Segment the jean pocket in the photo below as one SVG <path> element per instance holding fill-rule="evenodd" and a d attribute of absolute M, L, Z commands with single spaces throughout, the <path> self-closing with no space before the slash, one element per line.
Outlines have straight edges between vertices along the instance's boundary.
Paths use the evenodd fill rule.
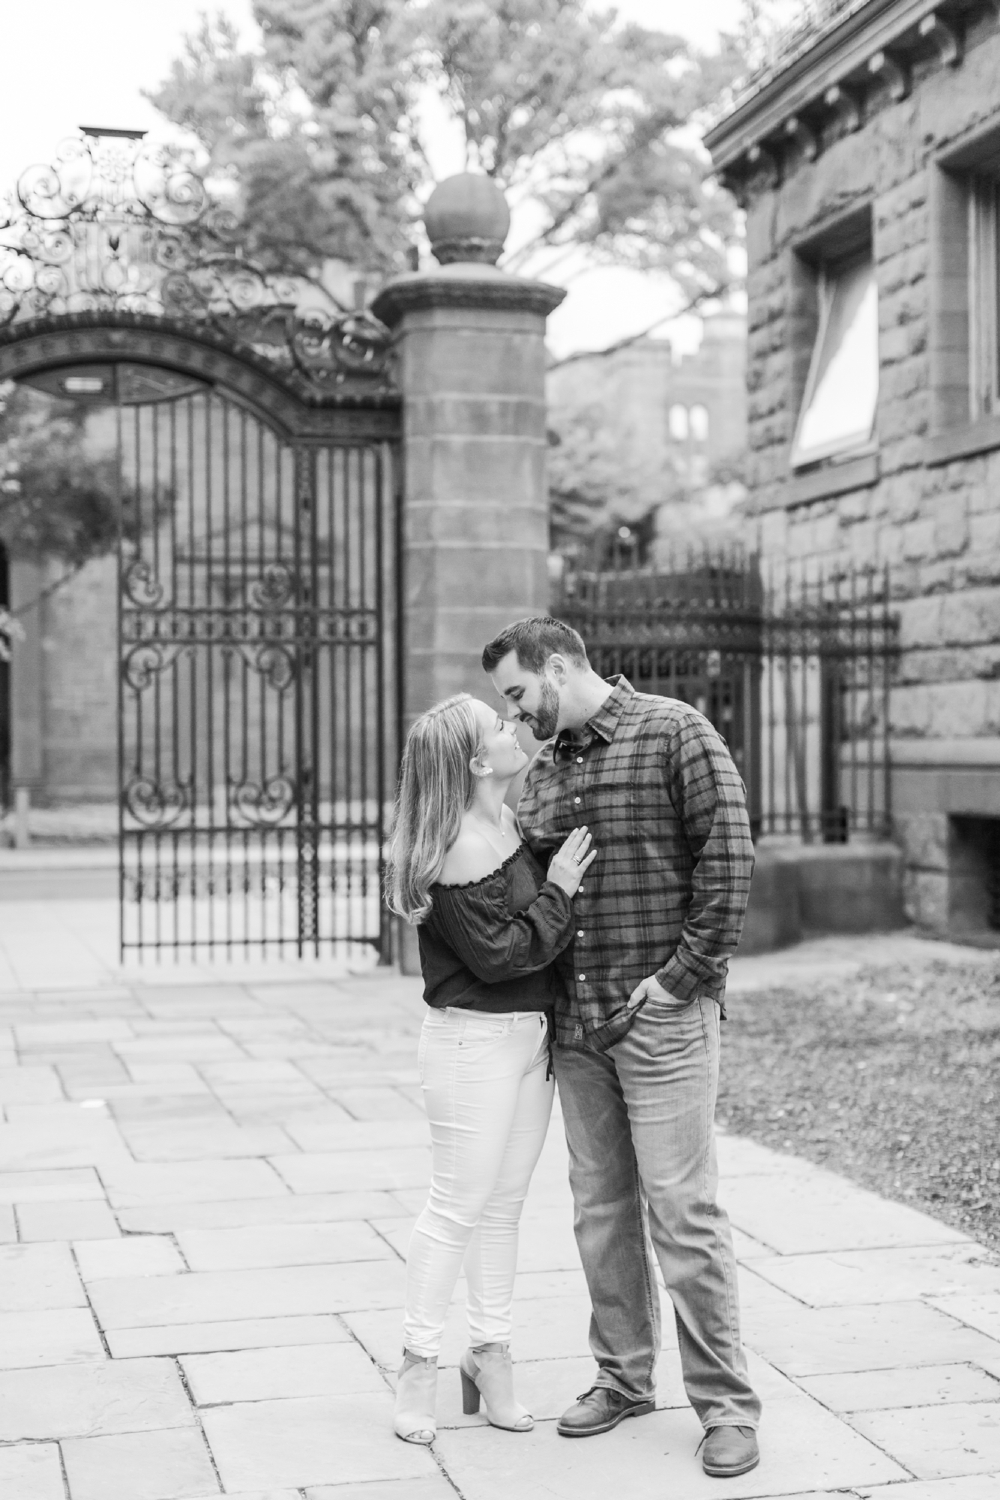
<path fill-rule="evenodd" d="M 504 1019 L 482 1023 L 466 1023 L 459 1041 L 459 1045 L 467 1048 L 482 1045 L 488 1045 L 502 1039 L 507 1033 L 509 1029 Z"/>
<path fill-rule="evenodd" d="M 662 1015 L 662 1016 L 679 1015 L 689 1011 L 696 1003 L 698 996 L 694 994 L 689 1000 L 679 1000 L 672 996 L 659 997 L 654 995 L 647 997 L 642 1007 L 642 1013 L 647 1013 L 653 1016 Z"/>

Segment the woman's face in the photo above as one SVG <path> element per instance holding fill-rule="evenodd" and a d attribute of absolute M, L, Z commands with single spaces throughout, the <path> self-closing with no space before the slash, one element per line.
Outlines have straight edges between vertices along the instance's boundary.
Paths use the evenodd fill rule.
<path fill-rule="evenodd" d="M 481 739 L 481 752 L 477 763 L 482 770 L 491 769 L 497 780 L 509 779 L 522 769 L 529 758 L 517 740 L 514 721 L 504 721 L 495 711 L 483 702 L 476 700 L 474 706 Z"/>

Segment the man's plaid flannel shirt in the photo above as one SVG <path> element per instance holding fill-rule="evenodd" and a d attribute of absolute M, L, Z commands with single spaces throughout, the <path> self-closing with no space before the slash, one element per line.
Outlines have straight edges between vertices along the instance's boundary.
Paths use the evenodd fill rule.
<path fill-rule="evenodd" d="M 723 740 L 700 713 L 678 700 L 638 693 L 621 676 L 609 679 L 614 689 L 580 734 L 564 732 L 543 746 L 530 768 L 517 812 L 525 837 L 544 864 L 575 826 L 588 825 L 598 854 L 574 899 L 575 939 L 557 961 L 568 995 L 555 1010 L 558 1043 L 578 1049 L 604 1051 L 627 1033 L 633 1016 L 626 1006 L 632 990 L 650 974 L 682 1003 L 702 995 L 723 1001 L 728 962 L 741 934 L 754 860 L 743 785 Z"/>

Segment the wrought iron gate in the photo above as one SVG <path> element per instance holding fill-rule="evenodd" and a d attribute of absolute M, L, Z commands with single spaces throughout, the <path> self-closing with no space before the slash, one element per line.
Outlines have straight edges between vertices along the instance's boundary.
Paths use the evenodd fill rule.
<path fill-rule="evenodd" d="M 120 390 L 116 410 L 121 512 L 119 621 L 121 910 L 122 952 L 321 955 L 368 943 L 387 956 L 388 933 L 380 894 L 385 812 L 395 760 L 395 501 L 392 444 L 374 439 L 313 445 L 284 443 L 251 411 L 219 391 L 164 372 L 164 399 L 129 404 Z"/>
<path fill-rule="evenodd" d="M 390 332 L 351 296 L 338 300 L 322 278 L 280 273 L 253 261 L 228 202 L 216 199 L 184 151 L 143 140 L 143 131 L 86 128 L 60 145 L 51 164 L 26 169 L 10 203 L 0 204 L 0 378 L 31 381 L 52 395 L 97 407 L 117 450 L 119 537 L 118 661 L 122 953 L 320 954 L 363 943 L 387 956 L 388 930 L 380 901 L 384 815 L 395 763 L 397 556 L 394 456 L 400 410 Z"/>
<path fill-rule="evenodd" d="M 566 571 L 552 610 L 582 633 L 594 668 L 604 676 L 623 672 L 638 690 L 682 699 L 706 715 L 726 740 L 746 787 L 748 808 L 755 833 L 843 843 L 853 834 L 888 836 L 891 827 L 888 698 L 897 651 L 898 622 L 892 610 L 888 578 L 883 572 L 842 570 L 764 574 L 756 556 L 697 554 L 660 572 L 630 567 Z"/>

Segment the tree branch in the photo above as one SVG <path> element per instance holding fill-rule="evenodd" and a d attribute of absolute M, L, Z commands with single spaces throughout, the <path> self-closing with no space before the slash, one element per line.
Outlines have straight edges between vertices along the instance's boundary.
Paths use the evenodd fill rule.
<path fill-rule="evenodd" d="M 53 596 L 76 577 L 93 558 L 89 557 L 78 562 L 66 573 L 43 589 L 33 598 L 9 613 L 12 619 L 17 619 L 39 606 Z"/>
<path fill-rule="evenodd" d="M 582 360 L 609 356 L 647 337 L 663 325 L 695 311 L 707 301 L 718 299 L 726 289 L 724 285 L 697 294 L 682 307 L 663 316 L 637 333 L 626 337 L 602 349 L 594 350 L 581 350 L 553 362 L 547 366 L 547 373 L 551 371 Z"/>

